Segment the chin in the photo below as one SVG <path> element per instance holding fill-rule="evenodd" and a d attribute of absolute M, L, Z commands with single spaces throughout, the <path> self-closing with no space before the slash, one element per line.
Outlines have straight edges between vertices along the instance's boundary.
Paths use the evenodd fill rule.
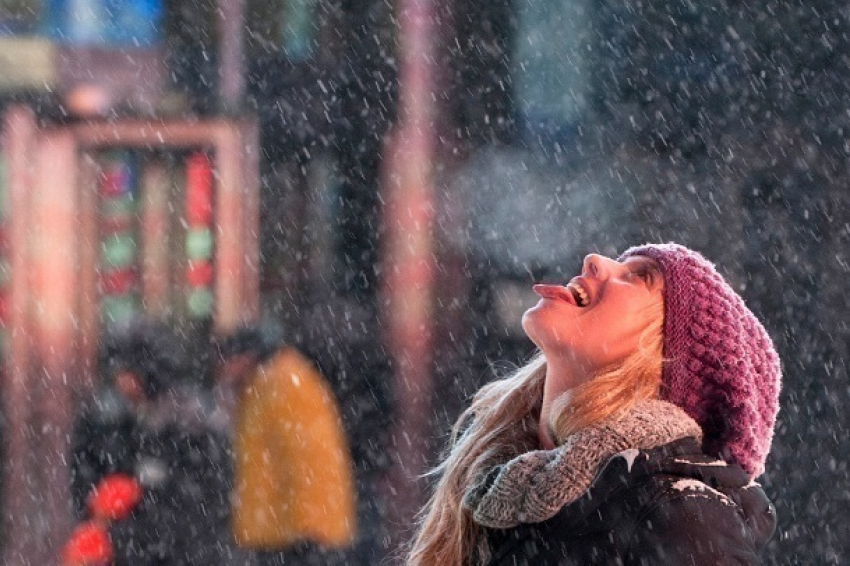
<path fill-rule="evenodd" d="M 539 323 L 537 319 L 536 312 L 533 307 L 524 313 L 521 321 L 522 327 L 527 337 L 539 348 L 540 345 L 537 339 L 538 333 L 537 331 Z"/>
<path fill-rule="evenodd" d="M 532 308 L 527 310 L 522 314 L 521 323 L 523 329 L 527 334 L 529 331 L 529 326 L 533 325 L 532 319 L 534 318 L 534 308 Z"/>

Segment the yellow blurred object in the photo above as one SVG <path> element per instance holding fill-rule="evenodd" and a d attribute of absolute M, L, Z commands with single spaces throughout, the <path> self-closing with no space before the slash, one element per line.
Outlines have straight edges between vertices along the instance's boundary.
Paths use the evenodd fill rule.
<path fill-rule="evenodd" d="M 282 549 L 301 540 L 333 547 L 342 547 L 352 543 L 356 532 L 355 488 L 351 457 L 340 417 L 333 394 L 323 378 L 309 361 L 295 350 L 288 348 L 282 350 L 260 367 L 245 391 L 240 404 L 235 438 L 236 482 L 233 515 L 234 537 L 241 546 L 257 549 Z"/>

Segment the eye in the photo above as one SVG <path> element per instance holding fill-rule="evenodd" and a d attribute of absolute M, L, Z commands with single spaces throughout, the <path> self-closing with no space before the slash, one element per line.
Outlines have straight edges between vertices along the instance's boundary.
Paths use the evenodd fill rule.
<path fill-rule="evenodd" d="M 655 266 L 648 262 L 636 262 L 636 264 L 632 270 L 632 275 L 639 277 L 650 287 L 654 286 L 658 276 L 658 271 Z"/>

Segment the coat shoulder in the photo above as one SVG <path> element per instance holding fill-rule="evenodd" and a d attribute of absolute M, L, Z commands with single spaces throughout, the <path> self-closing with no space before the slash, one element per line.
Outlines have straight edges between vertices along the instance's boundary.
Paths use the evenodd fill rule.
<path fill-rule="evenodd" d="M 636 563 L 676 564 L 681 563 L 708 564 L 720 563 L 741 564 L 758 564 L 760 551 L 777 527 L 775 509 L 759 484 L 751 480 L 741 468 L 707 456 L 694 449 L 694 443 L 684 442 L 645 453 L 633 472 L 636 480 L 624 498 L 637 504 L 632 515 L 632 533 L 626 544 L 627 554 Z"/>
<path fill-rule="evenodd" d="M 758 552 L 764 541 L 758 529 L 753 529 L 753 522 L 740 502 L 740 494 L 715 488 L 698 479 L 659 474 L 651 479 L 653 496 L 642 508 L 634 520 L 632 534 L 626 545 L 627 563 L 678 564 L 760 564 Z"/>
<path fill-rule="evenodd" d="M 695 439 L 687 439 L 650 450 L 629 450 L 611 459 L 600 471 L 590 489 L 579 499 L 563 508 L 552 518 L 541 523 L 525 524 L 504 531 L 492 530 L 488 534 L 493 552 L 491 564 L 568 564 L 577 563 L 668 564 L 759 564 L 758 552 L 773 532 L 776 522 L 774 509 L 759 485 L 751 481 L 743 470 L 703 455 Z"/>

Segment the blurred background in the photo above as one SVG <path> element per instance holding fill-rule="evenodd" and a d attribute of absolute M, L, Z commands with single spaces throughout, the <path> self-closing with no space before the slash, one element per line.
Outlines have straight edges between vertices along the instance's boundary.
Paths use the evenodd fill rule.
<path fill-rule="evenodd" d="M 2 552 L 7 564 L 52 564 L 74 523 L 70 500 L 68 454 L 72 424 L 97 381 L 98 352 L 112 329 L 140 315 L 164 322 L 185 338 L 198 331 L 226 332 L 260 319 L 278 324 L 284 341 L 305 353 L 327 378 L 339 404 L 356 469 L 361 533 L 349 563 L 395 562 L 429 486 L 419 475 L 434 464 L 456 416 L 477 387 L 532 353 L 519 324 L 536 280 L 565 281 L 577 273 L 585 253 L 616 254 L 632 243 L 675 240 L 700 250 L 713 261 L 764 321 L 784 361 L 784 387 L 773 449 L 762 482 L 777 508 L 780 525 L 764 556 L 768 563 L 842 563 L 850 554 L 847 532 L 850 381 L 847 376 L 850 182 L 850 12 L 846 3 L 829 0 L 765 2 L 590 0 L 0 0 L 0 317 L 2 325 Z"/>

